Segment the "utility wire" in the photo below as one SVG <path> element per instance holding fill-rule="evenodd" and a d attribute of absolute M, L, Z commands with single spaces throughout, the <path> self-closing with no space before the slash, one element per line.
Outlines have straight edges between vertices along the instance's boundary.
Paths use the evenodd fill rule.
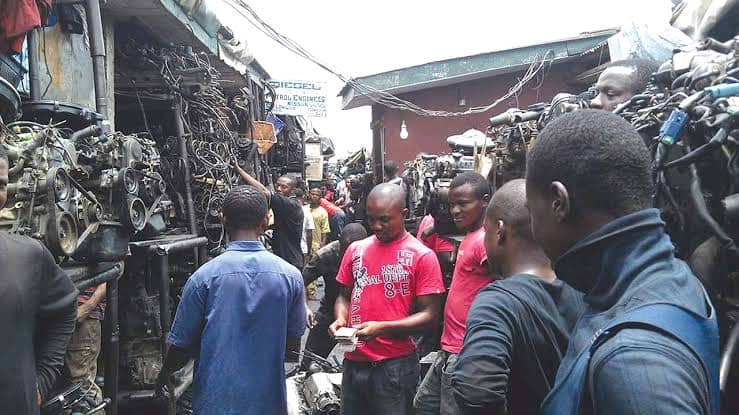
<path fill-rule="evenodd" d="M 544 67 L 550 67 L 555 58 L 553 50 L 547 50 L 543 55 L 539 55 L 534 58 L 526 71 L 516 84 L 511 87 L 508 92 L 487 106 L 472 107 L 460 112 L 453 112 L 425 109 L 411 102 L 398 97 L 388 92 L 380 90 L 360 82 L 353 78 L 343 74 L 308 51 L 295 41 L 280 33 L 265 21 L 243 0 L 226 0 L 229 6 L 241 15 L 253 26 L 268 37 L 294 53 L 312 62 L 335 76 L 343 82 L 374 102 L 393 109 L 408 111 L 424 117 L 458 117 L 487 112 L 502 102 L 520 93 L 524 86 L 533 79 Z"/>

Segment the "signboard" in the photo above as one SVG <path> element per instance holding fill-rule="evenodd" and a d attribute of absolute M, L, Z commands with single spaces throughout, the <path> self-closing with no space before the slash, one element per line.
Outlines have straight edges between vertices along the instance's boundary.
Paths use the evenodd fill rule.
<path fill-rule="evenodd" d="M 271 80 L 270 83 L 275 90 L 277 95 L 274 108 L 273 113 L 278 114 L 322 118 L 326 118 L 327 87 L 325 82 L 301 81 L 291 81 Z"/>
<path fill-rule="evenodd" d="M 321 154 L 321 143 L 305 143 L 305 175 L 307 180 L 314 181 L 318 181 L 323 180 L 323 158 Z"/>

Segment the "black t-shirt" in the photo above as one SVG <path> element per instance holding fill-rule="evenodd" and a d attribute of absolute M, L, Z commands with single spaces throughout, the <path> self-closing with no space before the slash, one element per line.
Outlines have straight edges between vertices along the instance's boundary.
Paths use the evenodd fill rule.
<path fill-rule="evenodd" d="M 75 327 L 77 291 L 71 280 L 56 264 L 52 256 L 39 242 L 26 237 L 0 232 L 0 331 L 5 337 L 0 344 L 0 400 L 3 406 L 2 413 L 35 415 L 39 413 L 36 394 L 37 385 L 44 399 L 48 399 L 50 391 L 63 366 L 66 349 Z"/>
<path fill-rule="evenodd" d="M 493 282 L 481 290 L 476 297 L 468 315 L 464 346 L 459 355 L 452 377 L 452 387 L 462 414 L 512 414 L 519 415 L 540 414 L 539 407 L 553 385 L 560 362 L 566 351 L 571 333 L 577 320 L 585 310 L 583 295 L 559 279 L 549 283 L 530 275 L 521 274 Z"/>
<path fill-rule="evenodd" d="M 339 241 L 334 241 L 321 248 L 316 252 L 305 266 L 303 273 L 303 278 L 306 285 L 316 280 L 320 277 L 324 277 L 325 287 L 325 293 L 320 305 L 318 312 L 325 315 L 333 317 L 334 304 L 339 293 L 340 286 L 336 279 L 340 263 L 340 252 Z"/>
<path fill-rule="evenodd" d="M 274 231 L 272 239 L 272 247 L 274 254 L 301 270 L 303 266 L 303 256 L 301 246 L 301 238 L 303 230 L 303 209 L 299 202 L 294 198 L 287 197 L 278 193 L 271 193 L 270 206 L 274 215 Z"/>

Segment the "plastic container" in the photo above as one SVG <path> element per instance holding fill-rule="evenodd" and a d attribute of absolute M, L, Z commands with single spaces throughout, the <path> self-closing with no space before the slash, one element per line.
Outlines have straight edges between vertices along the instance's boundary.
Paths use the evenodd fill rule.
<path fill-rule="evenodd" d="M 0 76 L 9 82 L 15 88 L 17 88 L 27 71 L 22 64 L 15 60 L 12 56 L 5 54 L 0 54 Z"/>

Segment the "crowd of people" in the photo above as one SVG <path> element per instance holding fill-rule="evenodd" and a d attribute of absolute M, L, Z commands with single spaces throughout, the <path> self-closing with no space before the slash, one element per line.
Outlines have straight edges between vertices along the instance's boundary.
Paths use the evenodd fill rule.
<path fill-rule="evenodd" d="M 325 358 L 336 344 L 333 335 L 345 327 L 356 330 L 357 348 L 344 354 L 340 412 L 347 415 L 438 414 L 718 414 L 718 339 L 715 312 L 701 284 L 684 262 L 676 258 L 658 210 L 652 208 L 653 183 L 650 157 L 642 138 L 626 121 L 608 111 L 634 94 L 650 65 L 643 61 L 614 62 L 600 77 L 595 108 L 562 115 L 547 125 L 527 155 L 526 178 L 513 180 L 494 190 L 480 173 L 461 173 L 452 180 L 449 193 L 451 217 L 464 237 L 458 247 L 435 232 L 432 219 L 425 218 L 416 237 L 406 231 L 406 190 L 392 162 L 383 183 L 373 187 L 366 199 L 367 228 L 348 220 L 345 210 L 351 203 L 346 184 L 300 187 L 293 177 L 280 177 L 273 192 L 235 165 L 244 185 L 233 188 L 223 202 L 223 216 L 230 242 L 226 251 L 199 268 L 186 283 L 168 341 L 169 347 L 158 383 L 158 393 L 167 396 L 172 374 L 194 358 L 193 408 L 196 414 L 286 414 L 285 353 L 310 328 L 306 349 Z M 0 252 L 7 277 L 0 282 L 2 324 L 16 334 L 0 356 L 0 396 L 23 413 L 34 413 L 63 364 L 64 348 L 77 325 L 81 336 L 94 328 L 79 330 L 86 319 L 96 320 L 102 287 L 83 294 L 75 316 L 75 290 L 47 252 L 36 242 L 3 233 L 0 237 Z M 442 320 L 440 349 L 422 379 L 414 336 L 437 328 Z M 325 293 L 316 312 L 306 306 L 310 285 L 322 276 Z M 8 158 L 0 153 L 0 206 L 5 200 Z M 19 306 L 8 298 L 39 290 L 43 295 Z M 271 253 L 259 238 L 272 227 Z M 45 331 L 33 355 L 33 337 L 42 327 Z M 443 267 L 453 267 L 451 282 L 443 279 Z M 307 369 L 312 359 L 302 358 L 301 367 Z"/>

